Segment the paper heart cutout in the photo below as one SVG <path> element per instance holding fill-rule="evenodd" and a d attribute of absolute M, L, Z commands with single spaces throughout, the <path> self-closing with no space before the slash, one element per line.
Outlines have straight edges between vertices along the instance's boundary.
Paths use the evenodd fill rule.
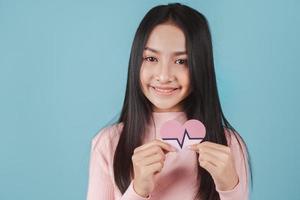
<path fill-rule="evenodd" d="M 206 134 L 206 129 L 202 122 L 198 120 L 194 119 L 193 119 L 186 121 L 183 125 L 177 121 L 175 120 L 171 120 L 166 122 L 161 126 L 160 131 L 160 136 L 163 140 L 167 142 L 173 146 L 178 147 L 182 149 L 189 145 L 199 143 L 203 140 Z"/>

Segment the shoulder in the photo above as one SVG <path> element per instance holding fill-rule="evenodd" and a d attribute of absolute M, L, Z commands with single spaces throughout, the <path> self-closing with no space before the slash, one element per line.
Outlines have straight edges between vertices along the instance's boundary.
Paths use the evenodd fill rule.
<path fill-rule="evenodd" d="M 103 128 L 92 138 L 92 147 L 93 149 L 112 148 L 116 147 L 117 144 L 119 140 L 121 132 L 123 128 L 123 123 L 116 123 L 111 125 L 110 125 Z"/>

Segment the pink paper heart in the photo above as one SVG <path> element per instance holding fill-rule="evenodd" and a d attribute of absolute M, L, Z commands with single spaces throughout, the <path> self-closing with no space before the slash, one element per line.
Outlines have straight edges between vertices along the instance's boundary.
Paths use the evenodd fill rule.
<path fill-rule="evenodd" d="M 206 131 L 205 127 L 201 121 L 195 119 L 191 119 L 191 120 L 186 121 L 183 125 L 177 121 L 175 120 L 171 120 L 166 122 L 161 126 L 160 133 L 161 138 L 173 146 L 178 147 L 182 149 L 189 145 L 199 143 L 202 141 L 205 136 L 206 132 Z"/>

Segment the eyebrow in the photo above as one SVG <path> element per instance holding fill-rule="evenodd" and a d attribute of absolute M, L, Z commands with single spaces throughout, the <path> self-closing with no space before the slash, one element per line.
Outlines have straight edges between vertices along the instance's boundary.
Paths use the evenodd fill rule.
<path fill-rule="evenodd" d="M 176 51 L 171 54 L 178 56 L 176 55 L 183 55 L 188 53 L 185 51 Z M 154 52 L 154 53 L 158 53 L 159 55 L 160 51 L 157 50 L 149 47 L 145 47 L 144 50 L 148 50 Z"/>

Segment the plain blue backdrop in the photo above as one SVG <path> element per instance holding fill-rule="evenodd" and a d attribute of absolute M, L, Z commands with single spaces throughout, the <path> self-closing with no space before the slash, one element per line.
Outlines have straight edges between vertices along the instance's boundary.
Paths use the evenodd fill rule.
<path fill-rule="evenodd" d="M 169 1 L 131 1 L 69 0 L 35 1 L 0 0 L 0 194 L 0 200 L 67 200 L 85 200 L 88 180 L 88 168 L 90 145 L 92 137 L 119 114 L 123 102 L 130 49 L 134 34 L 141 19 L 149 9 L 158 4 L 169 3 Z M 299 181 L 300 177 L 299 145 L 300 141 L 299 121 L 299 69 L 300 3 L 295 0 L 200 0 L 196 1 L 179 1 L 195 8 L 206 15 L 209 22 L 213 38 L 216 73 L 222 105 L 226 116 L 247 142 L 252 158 L 254 181 L 252 199 L 258 200 L 291 199 L 300 199 Z"/>

